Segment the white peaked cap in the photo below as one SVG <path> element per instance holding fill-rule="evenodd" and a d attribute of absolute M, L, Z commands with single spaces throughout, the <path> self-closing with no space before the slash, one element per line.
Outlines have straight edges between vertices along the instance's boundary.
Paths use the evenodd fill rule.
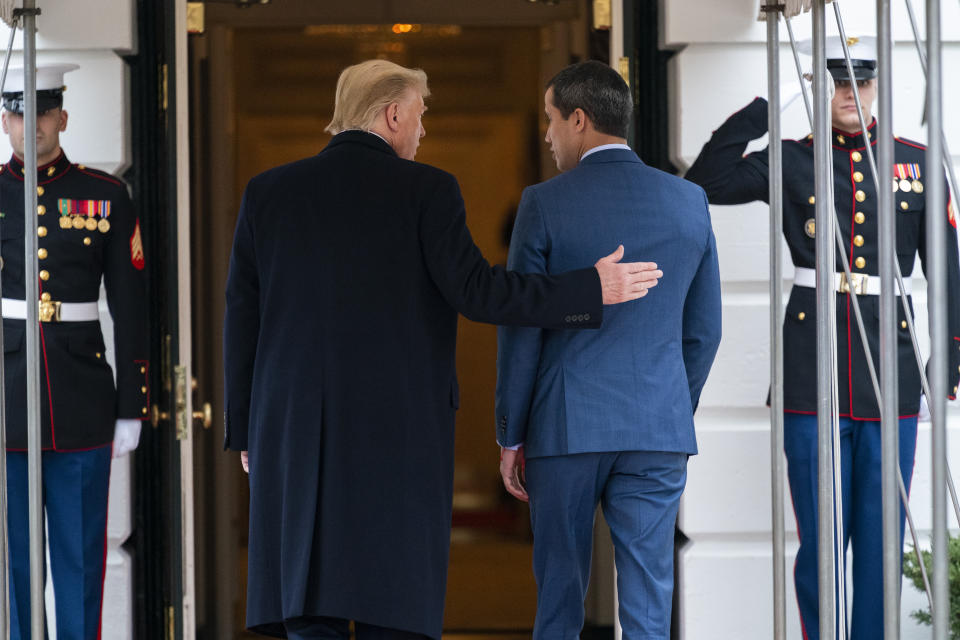
<path fill-rule="evenodd" d="M 847 37 L 847 44 L 851 59 L 868 60 L 877 60 L 877 40 L 874 36 L 852 37 Z M 839 36 L 829 36 L 826 40 L 826 59 L 845 59 L 842 40 Z M 798 53 L 813 56 L 813 42 L 810 38 L 798 43 L 797 47 Z"/>
<path fill-rule="evenodd" d="M 36 67 L 36 91 L 60 89 L 64 87 L 64 74 L 79 68 L 78 64 L 51 64 Z M 22 68 L 9 68 L 3 89 L 3 93 L 23 92 L 24 88 L 24 72 Z"/>

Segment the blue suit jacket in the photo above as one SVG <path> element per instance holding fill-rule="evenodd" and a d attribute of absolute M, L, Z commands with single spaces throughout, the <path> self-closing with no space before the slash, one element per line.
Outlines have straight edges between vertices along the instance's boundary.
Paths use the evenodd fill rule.
<path fill-rule="evenodd" d="M 595 152 L 582 160 L 576 168 L 524 191 L 511 241 L 508 268 L 522 272 L 557 273 L 590 265 L 623 243 L 626 249 L 625 261 L 655 261 L 665 276 L 643 299 L 605 308 L 602 329 L 594 331 L 500 328 L 496 398 L 497 440 L 507 446 L 524 443 L 526 457 L 637 450 L 697 453 L 693 414 L 721 338 L 721 301 L 716 247 L 704 191 L 689 182 L 644 165 L 632 150 L 613 149 Z"/>

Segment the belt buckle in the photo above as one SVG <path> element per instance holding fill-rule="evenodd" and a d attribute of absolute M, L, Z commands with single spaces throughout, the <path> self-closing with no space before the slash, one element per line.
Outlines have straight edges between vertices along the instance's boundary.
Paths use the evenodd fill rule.
<path fill-rule="evenodd" d="M 846 274 L 845 272 L 840 279 L 839 293 L 850 293 L 852 291 L 857 295 L 864 295 L 867 288 L 867 283 L 869 278 L 869 274 L 855 273 L 851 273 L 852 283 L 852 288 Z"/>
<path fill-rule="evenodd" d="M 39 317 L 41 322 L 49 323 L 50 322 L 61 322 L 61 303 L 58 301 L 45 301 L 41 300 L 39 303 Z"/>

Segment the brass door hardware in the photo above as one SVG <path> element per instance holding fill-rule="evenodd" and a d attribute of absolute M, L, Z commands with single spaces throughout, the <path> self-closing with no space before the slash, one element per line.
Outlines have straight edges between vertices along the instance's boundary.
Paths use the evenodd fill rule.
<path fill-rule="evenodd" d="M 193 418 L 200 421 L 204 429 L 208 429 L 212 426 L 213 420 L 212 404 L 208 402 L 204 402 L 202 406 L 202 410 L 193 412 Z"/>
<path fill-rule="evenodd" d="M 188 434 L 190 416 L 187 415 L 186 366 L 178 365 L 174 368 L 175 378 L 175 410 L 176 440 L 187 440 Z"/>
<path fill-rule="evenodd" d="M 151 423 L 154 428 L 158 427 L 160 421 L 163 420 L 164 421 L 169 420 L 170 416 L 169 412 L 164 411 L 160 411 L 158 404 L 153 404 L 151 408 Z"/>

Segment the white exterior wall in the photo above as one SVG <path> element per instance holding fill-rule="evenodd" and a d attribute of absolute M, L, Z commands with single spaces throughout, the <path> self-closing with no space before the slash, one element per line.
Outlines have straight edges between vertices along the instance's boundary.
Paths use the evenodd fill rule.
<path fill-rule="evenodd" d="M 681 560 L 681 636 L 688 639 L 769 640 L 772 636 L 772 592 L 769 413 L 764 404 L 769 381 L 768 208 L 762 202 L 739 206 L 712 206 L 713 221 L 718 243 L 723 291 L 723 340 L 714 369 L 704 391 L 697 417 L 700 454 L 691 460 L 679 525 L 691 541 Z M 766 26 L 757 20 L 760 2 L 662 0 L 662 47 L 677 49 L 670 74 L 672 153 L 677 166 L 688 167 L 712 132 L 731 114 L 758 96 L 766 96 Z M 894 130 L 898 135 L 922 141 L 928 139 L 920 123 L 924 85 L 903 3 L 895 2 Z M 960 4 L 943 2 L 945 105 L 960 104 Z M 912 512 L 927 545 L 931 520 L 929 423 L 921 423 L 911 501 Z M 788 639 L 800 640 L 801 634 L 792 581 L 793 558 L 798 544 L 790 499 L 786 492 Z M 847 0 L 841 4 L 847 35 L 875 34 L 875 1 Z M 929 627 L 919 627 L 908 614 L 925 605 L 925 596 L 904 583 L 902 622 L 904 640 L 929 637 Z M 810 131 L 802 103 L 797 101 L 783 115 L 784 137 L 802 137 Z M 783 80 L 792 86 L 785 95 L 799 90 L 785 27 L 781 26 Z M 960 469 L 960 411 L 952 407 L 949 421 L 951 467 Z M 919 340 L 927 352 L 924 280 L 915 279 Z M 960 151 L 960 121 L 945 110 L 948 144 L 953 152 Z M 798 39 L 811 37 L 810 14 L 793 19 Z M 789 255 L 784 249 L 785 279 L 793 277 Z M 836 33 L 832 7 L 828 5 L 828 32 Z M 765 138 L 750 147 L 750 151 L 767 145 Z M 923 2 L 914 2 L 917 11 L 923 13 Z"/>
<path fill-rule="evenodd" d="M 121 172 L 130 162 L 129 97 L 125 65 L 119 56 L 132 52 L 135 46 L 134 0 L 47 0 L 40 3 L 42 12 L 37 22 L 37 64 L 68 62 L 79 64 L 81 68 L 65 76 L 64 108 L 69 112 L 68 128 L 61 136 L 62 145 L 70 160 L 115 173 Z M 102 638 L 106 640 L 126 640 L 132 638 L 133 582 L 131 557 L 120 547 L 132 533 L 132 472 L 131 455 L 113 461 L 110 484 L 107 566 L 104 595 Z M 113 364 L 112 323 L 101 291 L 100 311 L 109 361 Z M 48 581 L 46 596 L 51 638 L 55 638 L 52 588 Z M 21 65 L 22 32 L 16 36 L 11 67 Z M 7 137 L 0 135 L 0 162 L 6 162 L 12 152 Z M 0 46 L 6 46 L 10 29 L 0 24 Z"/>

